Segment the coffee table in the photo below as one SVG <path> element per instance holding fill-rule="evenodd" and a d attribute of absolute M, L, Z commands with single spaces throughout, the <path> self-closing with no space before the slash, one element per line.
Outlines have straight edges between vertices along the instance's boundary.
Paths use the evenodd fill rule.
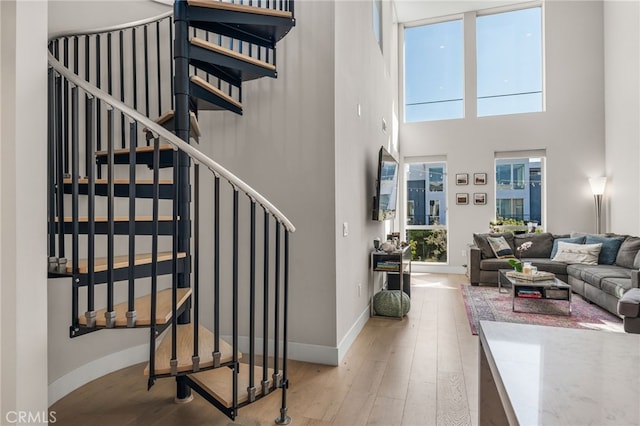
<path fill-rule="evenodd" d="M 571 297 L 572 293 L 569 285 L 554 277 L 553 279 L 537 281 L 512 278 L 506 274 L 512 270 L 499 270 L 498 290 L 501 291 L 502 287 L 511 287 L 512 299 L 512 312 L 524 312 L 522 311 L 516 311 L 516 299 L 523 298 L 527 298 L 533 300 L 563 300 L 568 302 L 568 311 L 566 315 L 571 315 Z"/>

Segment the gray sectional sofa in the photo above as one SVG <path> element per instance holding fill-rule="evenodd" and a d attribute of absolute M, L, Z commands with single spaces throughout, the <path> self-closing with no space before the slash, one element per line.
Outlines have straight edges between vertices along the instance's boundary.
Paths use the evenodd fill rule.
<path fill-rule="evenodd" d="M 556 235 L 549 233 L 541 233 L 514 235 L 510 233 L 498 234 L 474 234 L 474 244 L 469 245 L 467 274 L 472 285 L 486 284 L 497 285 L 498 270 L 512 268 L 506 258 L 496 258 L 486 238 L 503 236 L 515 255 L 522 261 L 529 261 L 541 271 L 552 272 L 559 279 L 571 285 L 573 292 L 617 315 L 617 302 L 628 289 L 639 287 L 640 269 L 640 237 L 624 236 L 611 234 L 601 235 L 584 234 Z M 552 260 L 561 241 L 577 244 L 602 244 L 597 265 L 568 263 Z M 531 247 L 525 251 L 517 251 L 522 244 L 531 241 Z"/>

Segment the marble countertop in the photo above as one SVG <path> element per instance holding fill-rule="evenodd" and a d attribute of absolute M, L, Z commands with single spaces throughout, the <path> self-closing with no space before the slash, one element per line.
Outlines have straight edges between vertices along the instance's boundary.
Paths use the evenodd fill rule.
<path fill-rule="evenodd" d="M 498 385 L 504 407 L 508 417 L 515 418 L 520 425 L 640 425 L 640 335 L 485 321 L 481 321 L 479 334 L 494 377 Z"/>

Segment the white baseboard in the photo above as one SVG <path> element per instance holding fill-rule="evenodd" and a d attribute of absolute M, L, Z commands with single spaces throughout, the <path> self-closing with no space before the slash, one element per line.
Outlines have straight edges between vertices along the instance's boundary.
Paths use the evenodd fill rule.
<path fill-rule="evenodd" d="M 48 386 L 48 403 L 51 405 L 81 386 L 107 374 L 147 360 L 148 356 L 148 344 L 144 344 L 111 354 L 87 363 L 59 378 Z M 289 359 L 320 364 L 337 366 L 353 343 L 369 318 L 369 307 L 368 305 L 341 341 L 337 347 L 289 342 L 288 349 Z M 246 354 L 249 350 L 249 337 L 240 335 L 238 341 L 240 351 Z M 256 355 L 262 355 L 262 338 L 257 338 L 256 343 Z M 273 355 L 273 340 L 269 341 L 269 354 Z M 225 341 L 230 342 L 232 336 L 221 336 Z"/>
<path fill-rule="evenodd" d="M 425 263 L 412 262 L 411 269 L 412 272 L 420 273 L 421 272 L 437 273 L 458 274 L 466 274 L 466 267 L 462 266 L 446 265 L 432 265 Z"/>
<path fill-rule="evenodd" d="M 356 321 L 349 330 L 338 345 L 338 355 L 337 364 L 332 365 L 338 365 L 345 355 L 357 337 L 368 321 L 370 317 L 370 305 L 367 305 L 364 311 L 360 315 Z"/>
<path fill-rule="evenodd" d="M 110 373 L 129 366 L 148 360 L 149 352 L 149 348 L 148 344 L 143 344 L 119 352 L 113 353 L 85 364 L 61 377 L 56 380 L 48 386 L 48 402 L 50 406 L 74 390 L 91 381 Z"/>
<path fill-rule="evenodd" d="M 338 365 L 338 349 L 334 347 L 293 342 L 289 342 L 288 347 L 288 358 L 293 360 L 328 365 Z M 248 356 L 249 350 L 249 343 L 250 341 L 248 336 L 239 336 L 238 341 L 239 351 Z M 256 355 L 263 355 L 263 338 L 256 338 L 255 349 Z M 270 356 L 274 355 L 274 342 L 271 338 L 269 341 L 268 350 Z M 232 336 L 226 335 L 222 335 L 222 339 L 229 343 L 232 341 Z M 281 355 L 283 348 L 281 343 L 279 349 Z"/>

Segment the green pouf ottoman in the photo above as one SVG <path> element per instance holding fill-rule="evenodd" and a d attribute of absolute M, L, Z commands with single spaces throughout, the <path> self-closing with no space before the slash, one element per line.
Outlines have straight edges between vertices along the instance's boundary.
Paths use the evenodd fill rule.
<path fill-rule="evenodd" d="M 402 316 L 404 316 L 410 311 L 410 297 L 405 293 L 398 290 L 383 290 L 374 295 L 373 302 L 374 311 L 376 315 L 394 317 L 400 317 L 400 295 L 402 295 Z"/>

